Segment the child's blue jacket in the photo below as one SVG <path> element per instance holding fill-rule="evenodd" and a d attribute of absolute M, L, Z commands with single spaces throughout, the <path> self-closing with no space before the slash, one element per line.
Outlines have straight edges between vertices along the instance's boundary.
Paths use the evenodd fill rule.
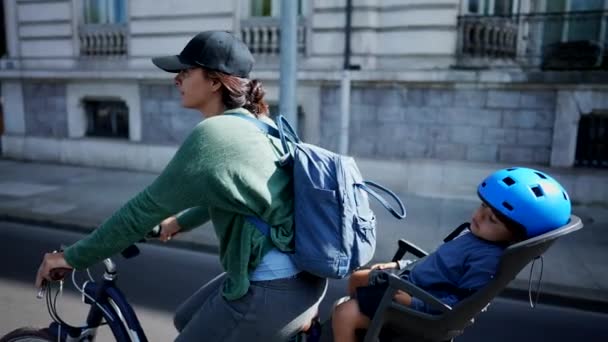
<path fill-rule="evenodd" d="M 441 245 L 437 250 L 418 262 L 409 273 L 405 273 L 401 276 L 433 295 L 446 304 L 452 306 L 485 285 L 494 277 L 501 256 L 506 246 L 482 240 L 469 232 Z M 419 299 L 414 297 L 411 306 L 419 311 L 434 312 L 432 308 Z"/>

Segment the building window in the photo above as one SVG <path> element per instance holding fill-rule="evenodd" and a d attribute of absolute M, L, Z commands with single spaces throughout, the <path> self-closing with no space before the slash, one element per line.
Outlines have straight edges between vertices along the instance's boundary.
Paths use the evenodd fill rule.
<path fill-rule="evenodd" d="M 601 41 L 603 37 L 602 30 L 602 18 L 605 18 L 602 12 L 604 8 L 604 0 L 557 0 L 555 1 L 547 1 L 545 11 L 554 14 L 550 22 L 545 23 L 543 40 L 545 45 L 557 42 L 577 41 L 584 40 Z"/>
<path fill-rule="evenodd" d="M 85 100 L 84 105 L 87 123 L 86 136 L 93 137 L 105 137 L 125 139 L 129 139 L 129 121 L 128 108 L 124 101 L 112 100 Z"/>
<path fill-rule="evenodd" d="M 606 16 L 604 0 L 556 0 L 546 2 L 545 8 L 546 16 L 541 22 L 541 44 L 540 55 L 542 56 L 544 69 L 582 69 L 602 67 L 602 54 L 606 44 Z"/>
<path fill-rule="evenodd" d="M 124 0 L 85 0 L 82 2 L 83 16 L 83 22 L 86 24 L 122 24 L 126 23 L 126 5 Z"/>
<path fill-rule="evenodd" d="M 250 0 L 250 9 L 249 13 L 250 17 L 280 17 L 280 0 Z M 297 0 L 298 4 L 298 15 L 302 16 L 303 12 L 304 1 L 301 0 Z"/>
<path fill-rule="evenodd" d="M 468 2 L 467 13 L 473 14 L 477 14 L 481 12 L 480 9 L 480 5 L 479 0 L 469 0 Z"/>
<path fill-rule="evenodd" d="M 607 0 L 548 0 L 527 2 L 522 0 L 466 0 L 462 2 L 462 15 L 458 17 L 459 35 L 458 39 L 457 66 L 462 67 L 495 67 L 500 66 L 530 68 L 540 67 L 541 70 L 568 70 L 608 68 L 608 20 L 608 13 L 605 9 L 608 5 Z"/>
<path fill-rule="evenodd" d="M 577 142 L 575 158 L 575 166 L 603 168 L 608 168 L 608 110 L 581 116 L 578 128 Z"/>
<path fill-rule="evenodd" d="M 490 15 L 491 16 L 509 16 L 514 13 L 516 13 L 519 4 L 518 0 L 469 0 L 465 2 L 464 14 Z"/>
<path fill-rule="evenodd" d="M 256 61 L 263 64 L 276 64 L 278 56 L 280 55 L 280 0 L 250 0 L 241 2 L 241 9 L 244 14 L 240 27 L 241 37 L 243 41 L 256 56 Z M 309 25 L 306 17 L 308 1 L 298 0 L 297 37 L 297 50 L 300 55 L 306 55 L 307 47 L 307 40 Z"/>
<path fill-rule="evenodd" d="M 81 22 L 79 26 L 80 55 L 97 57 L 100 56 L 123 56 L 127 54 L 127 23 L 126 0 L 83 0 L 80 4 L 82 11 Z"/>

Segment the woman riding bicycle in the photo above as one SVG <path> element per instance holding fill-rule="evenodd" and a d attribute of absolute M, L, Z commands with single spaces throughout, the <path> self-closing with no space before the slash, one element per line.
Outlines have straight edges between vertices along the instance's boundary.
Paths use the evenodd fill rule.
<path fill-rule="evenodd" d="M 164 71 L 176 73 L 175 81 L 184 107 L 199 110 L 205 118 L 194 129 L 156 180 L 124 205 L 91 234 L 59 253 L 46 253 L 37 275 L 36 286 L 40 287 L 44 279 L 49 279 L 49 270 L 62 267 L 84 269 L 122 250 L 140 239 L 157 225 L 161 223 L 161 240 L 170 240 L 172 235 L 190 230 L 211 220 L 220 243 L 219 257 L 225 272 L 205 285 L 177 309 L 174 322 L 179 332 L 178 341 L 223 341 L 260 340 L 266 341 L 285 340 L 306 326 L 315 316 L 326 287 L 326 280 L 300 271 L 285 252 L 292 251 L 294 238 L 293 199 L 290 173 L 277 165 L 282 151 L 280 141 L 264 134 L 254 125 L 240 118 L 223 114 L 240 113 L 253 116 L 272 125 L 260 81 L 248 79 L 254 60 L 248 48 L 232 34 L 220 31 L 205 31 L 190 40 L 179 55 L 153 58 L 153 63 Z M 270 234 L 264 235 L 247 220 L 247 216 L 259 217 L 271 226 Z"/>

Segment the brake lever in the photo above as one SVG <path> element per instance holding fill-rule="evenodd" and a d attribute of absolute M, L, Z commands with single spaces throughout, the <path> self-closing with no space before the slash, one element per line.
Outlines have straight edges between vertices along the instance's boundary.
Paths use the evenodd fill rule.
<path fill-rule="evenodd" d="M 61 268 L 55 268 L 51 270 L 49 274 L 51 279 L 54 281 L 61 281 L 61 288 L 63 285 L 63 280 L 66 274 L 67 274 L 73 270 L 70 268 L 65 268 L 59 267 Z M 50 282 L 45 279 L 43 279 L 41 285 L 41 286 L 36 296 L 37 299 L 42 299 L 49 286 Z"/>
<path fill-rule="evenodd" d="M 43 280 L 41 284 L 41 286 L 38 290 L 36 297 L 38 299 L 42 299 L 44 296 L 48 286 L 48 282 L 45 280 Z"/>

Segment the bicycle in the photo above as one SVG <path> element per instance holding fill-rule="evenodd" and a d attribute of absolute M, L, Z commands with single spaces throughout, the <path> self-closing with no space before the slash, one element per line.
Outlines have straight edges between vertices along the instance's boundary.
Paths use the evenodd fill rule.
<path fill-rule="evenodd" d="M 71 279 L 74 286 L 82 295 L 84 303 L 90 306 L 85 325 L 78 327 L 72 326 L 61 319 L 58 314 L 56 308 L 57 299 L 62 290 L 64 284 L 60 283 L 53 294 L 53 286 L 47 281 L 36 297 L 40 298 L 45 297 L 48 311 L 53 321 L 47 328 L 22 327 L 12 331 L 0 338 L 0 342 L 47 342 L 51 341 L 68 342 L 81 342 L 94 341 L 99 327 L 106 325 L 110 328 L 114 337 L 117 342 L 147 342 L 148 340 L 134 310 L 115 282 L 118 274 L 116 265 L 110 257 L 103 261 L 105 270 L 100 282 L 94 280 L 88 269 L 85 271 L 89 278 L 79 287 L 76 280 L 76 273 L 69 269 L 55 269 L 51 271 L 51 278 L 56 282 L 61 282 L 64 277 L 67 273 L 72 272 Z M 307 331 L 302 331 L 291 337 L 288 342 L 299 342 L 303 341 L 312 342 L 317 341 L 320 337 L 320 322 L 314 319 Z M 139 248 L 133 244 L 120 253 L 127 259 L 133 258 L 139 254 Z M 156 227 L 145 239 L 160 237 L 160 229 Z"/>
<path fill-rule="evenodd" d="M 101 281 L 95 281 L 87 268 L 86 272 L 89 278 L 79 287 L 76 280 L 76 272 L 72 272 L 72 281 L 74 286 L 83 296 L 83 303 L 90 305 L 85 325 L 78 327 L 68 324 L 59 317 L 56 308 L 57 297 L 62 291 L 62 280 L 66 274 L 72 271 L 71 269 L 55 269 L 51 271 L 51 278 L 55 281 L 61 282 L 54 293 L 52 284 L 45 281 L 42 288 L 38 293 L 37 298 L 45 298 L 48 311 L 53 321 L 47 328 L 22 327 L 12 331 L 0 338 L 0 342 L 50 341 L 77 342 L 94 341 L 99 327 L 105 325 L 109 326 L 117 342 L 148 342 L 147 338 L 134 310 L 118 287 L 115 281 L 118 274 L 116 265 L 110 257 L 103 261 L 105 270 Z M 139 254 L 139 248 L 132 244 L 120 253 L 127 259 L 135 257 Z M 160 229 L 156 228 L 145 238 L 154 238 L 160 236 Z"/>

